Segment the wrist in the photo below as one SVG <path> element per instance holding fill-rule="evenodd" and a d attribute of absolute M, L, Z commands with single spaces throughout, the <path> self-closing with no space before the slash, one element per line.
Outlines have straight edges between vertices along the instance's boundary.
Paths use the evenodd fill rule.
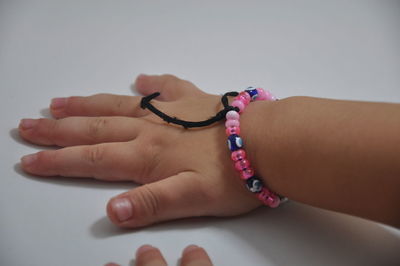
<path fill-rule="evenodd" d="M 285 160 L 287 149 L 284 144 L 288 132 L 283 128 L 281 123 L 283 111 L 288 102 L 293 98 L 288 98 L 277 101 L 259 101 L 251 103 L 246 109 L 241 118 L 241 131 L 248 156 L 256 173 L 272 191 L 283 196 L 287 195 L 285 187 L 284 171 L 287 166 L 285 166 Z"/>

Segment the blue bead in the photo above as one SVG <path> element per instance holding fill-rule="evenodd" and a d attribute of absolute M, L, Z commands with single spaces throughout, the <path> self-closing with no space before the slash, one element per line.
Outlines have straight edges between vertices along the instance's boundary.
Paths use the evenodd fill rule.
<path fill-rule="evenodd" d="M 254 193 L 258 193 L 261 192 L 262 188 L 263 188 L 263 184 L 261 180 L 255 176 L 252 177 L 246 180 L 246 185 L 249 190 Z"/>
<path fill-rule="evenodd" d="M 249 88 L 245 90 L 251 97 L 251 98 L 253 101 L 257 98 L 258 94 L 258 93 L 257 89 L 253 88 L 254 87 L 249 87 Z"/>
<path fill-rule="evenodd" d="M 235 151 L 243 147 L 243 142 L 241 138 L 238 135 L 234 134 L 229 136 L 227 141 L 228 145 L 228 147 L 230 150 L 231 151 Z"/>

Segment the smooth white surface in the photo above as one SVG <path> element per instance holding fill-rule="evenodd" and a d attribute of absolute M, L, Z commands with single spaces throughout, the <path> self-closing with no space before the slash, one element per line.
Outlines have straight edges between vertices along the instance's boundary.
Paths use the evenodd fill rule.
<path fill-rule="evenodd" d="M 87 95 L 102 92 L 131 94 L 129 85 L 138 73 L 171 73 L 190 80 L 208 92 L 221 93 L 251 85 L 268 87 L 279 97 L 299 95 L 380 101 L 400 102 L 400 1 L 115 1 L 1 1 L 0 5 L 0 90 L 1 103 L 0 249 L 0 265 L 100 265 L 112 261 L 128 266 L 137 247 L 146 243 L 159 247 L 171 265 L 175 265 L 184 246 L 194 243 L 206 248 L 216 265 L 400 265 L 400 231 L 374 223 L 293 203 L 288 204 L 276 210 L 260 209 L 245 216 L 225 219 L 203 218 L 171 222 L 135 231 L 122 231 L 111 225 L 105 217 L 105 205 L 109 198 L 134 187 L 131 183 L 114 184 L 89 180 L 55 179 L 39 179 L 24 175 L 16 164 L 21 156 L 42 148 L 21 142 L 15 130 L 21 118 L 48 116 L 47 107 L 51 98 L 56 96 Z"/>

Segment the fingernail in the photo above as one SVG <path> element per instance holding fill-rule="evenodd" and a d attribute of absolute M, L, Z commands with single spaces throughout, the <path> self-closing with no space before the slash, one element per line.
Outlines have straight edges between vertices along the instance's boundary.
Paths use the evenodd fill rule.
<path fill-rule="evenodd" d="M 150 245 L 144 245 L 140 247 L 139 247 L 136 252 L 136 256 L 138 256 L 150 250 L 154 249 L 154 247 Z"/>
<path fill-rule="evenodd" d="M 126 198 L 116 198 L 118 199 L 114 199 L 111 204 L 112 210 L 116 213 L 117 217 L 120 222 L 123 222 L 127 220 L 132 217 L 132 205 L 130 201 Z"/>
<path fill-rule="evenodd" d="M 195 245 L 192 244 L 192 245 L 187 246 L 183 251 L 183 253 L 185 253 L 190 252 L 199 248 L 199 246 Z"/>
<path fill-rule="evenodd" d="M 29 166 L 33 164 L 36 160 L 37 158 L 37 154 L 32 154 L 24 156 L 21 158 L 21 162 L 23 166 Z"/>
<path fill-rule="evenodd" d="M 51 104 L 50 107 L 54 109 L 62 108 L 66 105 L 67 99 L 68 98 L 54 98 L 51 100 Z"/>
<path fill-rule="evenodd" d="M 20 127 L 25 130 L 33 128 L 37 123 L 39 121 L 35 119 L 22 119 L 20 122 Z"/>
<path fill-rule="evenodd" d="M 148 76 L 148 75 L 141 73 L 143 74 L 138 75 L 137 79 L 143 78 Z"/>

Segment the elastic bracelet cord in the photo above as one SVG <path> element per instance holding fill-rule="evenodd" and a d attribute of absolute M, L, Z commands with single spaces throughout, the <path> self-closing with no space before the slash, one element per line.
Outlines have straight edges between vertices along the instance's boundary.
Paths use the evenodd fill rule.
<path fill-rule="evenodd" d="M 240 111 L 233 110 L 226 113 L 226 121 L 225 125 L 228 138 L 228 147 L 231 152 L 231 159 L 233 160 L 235 168 L 240 174 L 241 179 L 244 181 L 248 190 L 257 195 L 258 199 L 262 201 L 266 205 L 272 208 L 278 207 L 282 200 L 286 200 L 286 198 L 281 197 L 267 188 L 260 178 L 255 175 L 254 169 L 250 166 L 250 162 L 246 157 L 246 153 L 243 148 L 244 146 L 242 138 L 239 136 L 240 132 L 240 123 L 239 121 L 240 115 L 248 104 L 253 101 L 264 100 L 275 101 L 276 99 L 271 93 L 260 88 L 249 87 L 248 89 L 242 92 L 236 97 L 232 103 L 232 107 L 238 107 Z"/>
<path fill-rule="evenodd" d="M 224 109 L 220 111 L 214 116 L 206 120 L 194 122 L 192 121 L 187 121 L 179 119 L 176 117 L 172 117 L 164 113 L 151 104 L 150 101 L 160 95 L 160 92 L 156 92 L 147 96 L 146 96 L 141 99 L 140 107 L 143 109 L 149 109 L 153 113 L 168 123 L 179 125 L 185 128 L 185 129 L 199 127 L 203 127 L 208 126 L 225 118 L 227 112 L 234 110 L 235 111 L 239 111 L 238 107 L 229 106 L 228 100 L 228 96 L 234 97 L 239 94 L 236 92 L 227 92 L 221 97 L 221 101 L 224 107 Z"/>

